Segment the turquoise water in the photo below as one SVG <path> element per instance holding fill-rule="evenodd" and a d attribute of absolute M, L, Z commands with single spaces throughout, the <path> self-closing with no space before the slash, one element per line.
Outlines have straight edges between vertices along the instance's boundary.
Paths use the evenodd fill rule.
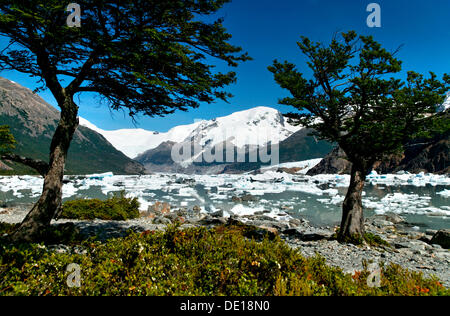
<path fill-rule="evenodd" d="M 365 216 L 370 216 L 381 212 L 390 211 L 400 214 L 413 226 L 422 231 L 429 229 L 450 229 L 449 198 L 436 193 L 449 189 L 449 185 L 424 185 L 426 186 L 372 184 L 368 183 L 365 187 L 363 201 L 365 208 Z M 256 201 L 240 203 L 247 209 L 263 210 L 279 210 L 297 218 L 307 218 L 313 225 L 326 226 L 331 226 L 339 224 L 341 217 L 341 205 L 347 189 L 343 187 L 332 187 L 339 192 L 334 195 L 319 195 L 305 192 L 285 190 L 279 193 L 264 193 L 255 197 Z M 213 211 L 219 209 L 232 213 L 237 204 L 232 201 L 232 197 L 246 194 L 245 190 L 239 190 L 229 186 L 211 186 L 197 183 L 193 184 L 180 185 L 176 187 L 166 186 L 140 187 L 139 194 L 140 200 L 152 205 L 156 201 L 167 202 L 175 207 L 192 207 L 197 204 L 207 211 Z M 6 205 L 13 205 L 17 203 L 34 203 L 38 198 L 39 187 L 36 187 L 33 194 L 31 189 L 25 189 L 19 190 L 15 193 L 11 190 L 4 192 L 0 190 L 0 200 L 6 201 Z M 79 198 L 95 198 L 106 199 L 108 194 L 101 185 L 92 185 L 87 188 L 79 187 L 75 194 L 63 200 L 71 200 Z M 133 192 L 133 188 L 118 180 L 111 187 L 117 191 L 124 189 L 128 192 Z"/>

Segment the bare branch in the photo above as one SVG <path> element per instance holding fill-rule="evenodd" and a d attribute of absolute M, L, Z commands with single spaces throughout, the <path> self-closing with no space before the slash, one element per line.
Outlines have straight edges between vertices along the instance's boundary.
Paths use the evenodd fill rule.
<path fill-rule="evenodd" d="M 17 162 L 30 167 L 36 170 L 41 176 L 45 177 L 48 171 L 49 167 L 49 165 L 45 162 L 41 160 L 37 160 L 25 157 L 20 156 L 15 154 L 3 154 L 1 157 L 2 160 L 8 160 L 12 161 Z"/>

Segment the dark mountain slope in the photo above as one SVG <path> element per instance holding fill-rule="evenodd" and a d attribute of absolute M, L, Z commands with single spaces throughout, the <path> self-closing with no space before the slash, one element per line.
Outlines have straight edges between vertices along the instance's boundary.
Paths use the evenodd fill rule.
<path fill-rule="evenodd" d="M 31 158 L 48 161 L 49 149 L 52 136 L 56 128 L 59 116 L 59 112 L 30 90 L 6 79 L 0 77 L 0 125 L 8 125 L 17 142 L 14 153 Z M 140 164 L 127 157 L 121 152 L 117 150 L 101 135 L 83 126 L 79 126 L 72 141 L 66 166 L 66 172 L 70 174 L 82 174 L 112 171 L 119 174 L 132 174 L 141 173 L 145 170 Z M 18 173 L 29 173 L 30 169 L 17 164 L 4 161 L 7 165 L 11 167 Z M 7 173 L 12 173 L 10 169 Z"/>

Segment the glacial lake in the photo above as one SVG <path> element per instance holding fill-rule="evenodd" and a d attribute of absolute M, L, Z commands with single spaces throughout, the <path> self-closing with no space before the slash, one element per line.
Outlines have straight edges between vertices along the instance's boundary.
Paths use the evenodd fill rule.
<path fill-rule="evenodd" d="M 117 176 L 110 173 L 97 175 L 81 176 L 65 176 L 64 201 L 82 198 L 97 198 L 104 199 L 115 192 L 124 190 L 128 196 L 137 197 L 141 204 L 141 210 L 145 210 L 157 201 L 169 203 L 174 210 L 181 207 L 190 208 L 197 205 L 205 212 L 212 212 L 222 209 L 227 214 L 249 215 L 258 211 L 265 211 L 266 215 L 280 219 L 288 217 L 305 218 L 315 225 L 322 226 L 333 226 L 340 223 L 341 215 L 341 206 L 348 186 L 349 176 L 337 175 L 322 175 L 311 177 L 300 174 L 294 175 L 269 171 L 258 175 L 195 175 L 161 174 L 142 176 Z M 450 175 L 421 174 L 417 175 L 405 173 L 393 175 L 379 175 L 375 173 L 369 176 L 364 190 L 363 203 L 365 210 L 365 216 L 390 212 L 403 216 L 413 229 L 423 231 L 427 229 L 450 229 Z M 0 177 L 0 201 L 8 207 L 20 203 L 32 203 L 38 199 L 42 188 L 43 178 L 32 176 Z M 241 197 L 246 195 L 250 201 L 236 201 L 236 197 Z"/>

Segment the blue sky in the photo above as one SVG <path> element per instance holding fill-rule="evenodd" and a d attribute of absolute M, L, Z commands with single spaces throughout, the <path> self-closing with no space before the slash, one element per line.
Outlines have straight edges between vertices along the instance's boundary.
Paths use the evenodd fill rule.
<path fill-rule="evenodd" d="M 268 106 L 276 108 L 283 112 L 288 112 L 292 108 L 277 105 L 278 99 L 288 94 L 274 83 L 272 75 L 267 69 L 274 59 L 285 60 L 296 63 L 301 71 L 306 71 L 304 60 L 296 44 L 300 35 L 304 35 L 315 41 L 329 42 L 333 34 L 340 31 L 356 30 L 359 34 L 372 35 L 389 50 L 394 50 L 401 45 L 403 46 L 398 56 L 403 62 L 403 73 L 411 69 L 425 74 L 430 70 L 441 76 L 446 72 L 450 74 L 450 1 L 445 0 L 282 0 L 234 0 L 218 12 L 217 17 L 225 17 L 224 25 L 233 36 L 232 43 L 243 47 L 255 60 L 241 64 L 236 70 L 239 81 L 227 89 L 234 95 L 229 104 L 219 101 L 213 104 L 203 104 L 197 109 L 192 109 L 187 112 L 179 112 L 163 118 L 153 118 L 139 117 L 137 127 L 163 132 L 177 125 L 191 123 L 196 119 L 209 119 L 258 106 Z M 90 95 L 81 95 L 78 103 L 80 107 L 80 115 L 103 129 L 136 128 L 129 116 L 121 112 L 110 112 L 105 105 L 101 105 Z M 371 1 L 381 5 L 381 28 L 369 28 L 366 24 L 368 13 L 365 8 Z M 36 88 L 35 80 L 17 72 L 2 72 L 0 75 L 17 82 L 31 89 Z M 55 105 L 55 101 L 47 90 L 39 94 L 48 102 Z M 226 71 L 223 65 L 219 63 L 218 70 Z"/>

